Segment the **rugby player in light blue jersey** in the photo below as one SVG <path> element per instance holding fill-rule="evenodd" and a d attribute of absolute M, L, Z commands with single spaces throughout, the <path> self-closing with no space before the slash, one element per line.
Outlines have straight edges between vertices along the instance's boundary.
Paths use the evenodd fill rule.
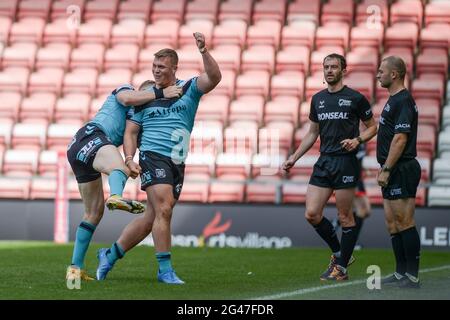
<path fill-rule="evenodd" d="M 79 189 L 85 208 L 83 219 L 76 231 L 76 236 L 71 265 L 67 268 L 66 279 L 71 280 L 78 278 L 82 280 L 95 280 L 88 276 L 84 266 L 85 255 L 93 234 L 103 215 L 105 203 L 104 199 L 101 173 L 109 175 L 109 182 L 111 194 L 106 203 L 109 209 L 119 209 L 134 213 L 142 213 L 146 207 L 140 202 L 121 198 L 128 175 L 135 179 L 138 174 L 130 171 L 126 166 L 117 147 L 122 145 L 126 122 L 126 118 L 131 106 L 137 106 L 154 100 L 156 96 L 153 91 L 144 90 L 153 83 L 146 81 L 141 85 L 140 90 L 136 92 L 132 85 L 124 85 L 117 88 L 109 95 L 103 105 L 94 118 L 81 128 L 76 134 L 68 147 L 67 156 L 78 183 Z M 165 89 L 162 94 L 168 98 L 180 96 L 181 88 L 174 85 Z"/>
<path fill-rule="evenodd" d="M 98 251 L 99 265 L 97 271 L 97 279 L 102 281 L 118 259 L 148 236 L 152 232 L 157 258 L 159 265 L 157 276 L 159 282 L 171 284 L 184 284 L 182 280 L 177 277 L 171 263 L 171 235 L 170 226 L 173 208 L 180 195 L 183 183 L 184 173 L 184 161 L 187 156 L 190 133 L 193 127 L 195 116 L 201 96 L 215 88 L 221 79 L 221 74 L 218 64 L 208 52 L 203 34 L 197 32 L 193 34 L 202 57 L 205 71 L 199 76 L 185 81 L 177 80 L 176 75 L 178 60 L 177 53 L 171 49 L 164 49 L 156 52 L 152 69 L 156 84 L 153 88 L 157 99 L 144 105 L 134 108 L 134 114 L 127 122 L 124 141 L 124 150 L 126 157 L 126 163 L 131 172 L 141 174 L 141 189 L 147 192 L 147 207 L 144 215 L 136 219 L 126 226 L 118 240 L 109 248 L 103 248 Z M 172 85 L 177 85 L 182 88 L 183 94 L 180 98 L 166 99 L 162 97 L 161 90 Z M 137 146 L 140 150 L 139 164 L 132 162 Z M 138 135 L 140 136 L 138 147 Z"/>

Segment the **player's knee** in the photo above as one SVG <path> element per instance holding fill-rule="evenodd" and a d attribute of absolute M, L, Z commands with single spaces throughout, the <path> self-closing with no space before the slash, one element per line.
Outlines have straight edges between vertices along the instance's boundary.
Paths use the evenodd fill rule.
<path fill-rule="evenodd" d="M 390 234 L 393 234 L 398 232 L 397 225 L 394 220 L 387 220 L 385 221 L 386 227 L 387 229 Z"/>
<path fill-rule="evenodd" d="M 163 219 L 168 220 L 170 220 L 172 215 L 172 207 L 169 205 L 164 204 L 160 206 L 156 210 L 156 216 Z"/>
<path fill-rule="evenodd" d="M 318 214 L 312 211 L 307 210 L 305 213 L 305 217 L 308 222 L 312 225 L 316 225 L 320 223 L 321 219 L 321 215 Z"/>

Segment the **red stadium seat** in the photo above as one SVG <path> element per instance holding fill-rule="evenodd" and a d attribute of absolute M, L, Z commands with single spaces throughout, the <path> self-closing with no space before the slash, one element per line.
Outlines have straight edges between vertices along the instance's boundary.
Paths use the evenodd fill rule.
<path fill-rule="evenodd" d="M 290 46 L 285 46 L 283 50 L 278 51 L 276 59 L 276 64 L 275 68 L 277 73 L 285 71 L 298 71 L 304 74 L 309 74 L 310 58 L 310 51 L 307 46 L 289 45 Z"/>
<path fill-rule="evenodd" d="M 241 68 L 243 72 L 255 70 L 256 71 L 261 71 L 261 70 L 269 72 L 270 74 L 273 73 L 275 64 L 275 51 L 272 46 L 262 45 L 256 45 L 250 47 L 242 53 L 242 63 Z"/>
<path fill-rule="evenodd" d="M 285 71 L 274 75 L 271 79 L 271 94 L 272 100 L 278 96 L 289 96 L 296 97 L 303 100 L 304 88 L 304 74 L 301 72 L 289 71 Z"/>
<path fill-rule="evenodd" d="M 15 67 L 23 67 L 27 68 L 31 70 L 34 68 L 36 58 L 37 46 L 35 43 L 28 43 L 24 42 L 24 43 L 18 42 L 20 43 L 15 43 L 10 46 L 5 48 L 2 55 L 2 68 Z"/>
<path fill-rule="evenodd" d="M 247 71 L 238 76 L 236 82 L 236 96 L 238 97 L 242 95 L 260 95 L 266 99 L 269 94 L 270 78 L 270 74 L 265 71 Z"/>
<path fill-rule="evenodd" d="M 258 177 L 257 179 L 253 180 L 247 184 L 246 193 L 246 203 L 276 203 L 277 199 L 277 189 L 281 187 L 281 179 L 278 177 L 264 177 L 264 179 L 260 179 L 263 177 Z M 281 195 L 281 188 L 280 193 Z"/>
<path fill-rule="evenodd" d="M 263 120 L 263 116 L 264 100 L 261 96 L 243 95 L 237 99 L 232 101 L 230 106 L 229 117 L 230 122 L 240 120 L 244 120 L 254 121 L 261 125 Z"/>
<path fill-rule="evenodd" d="M 357 5 L 356 19 L 356 23 L 359 25 L 363 23 L 370 28 L 381 28 L 387 25 L 389 12 L 388 11 L 388 5 L 387 0 L 365 0 Z M 380 23 L 383 26 L 379 26 Z"/>
<path fill-rule="evenodd" d="M 252 162 L 251 174 L 254 179 L 258 179 L 262 181 L 266 180 L 270 180 L 274 178 L 278 179 L 283 176 L 281 168 L 282 164 L 286 160 L 287 156 L 286 154 L 279 153 L 279 150 L 273 150 L 267 149 L 257 154 L 253 155 Z"/>
<path fill-rule="evenodd" d="M 92 43 L 82 44 L 78 47 L 73 49 L 71 54 L 70 69 L 79 68 L 94 68 L 100 71 L 103 67 L 103 64 L 105 51 L 105 47 L 101 44 Z"/>
<path fill-rule="evenodd" d="M 222 79 L 214 90 L 215 95 L 216 94 L 221 94 L 226 95 L 229 97 L 233 97 L 235 93 L 236 81 L 236 72 L 235 72 L 231 70 L 222 70 L 221 73 L 222 75 Z M 243 81 L 246 82 L 247 80 Z"/>
<path fill-rule="evenodd" d="M 5 176 L 13 176 L 30 177 L 37 172 L 38 156 L 38 150 L 13 150 L 11 149 L 6 151 L 4 157 L 3 172 Z"/>
<path fill-rule="evenodd" d="M 366 97 L 369 102 L 372 102 L 374 94 L 374 83 L 375 79 L 373 73 L 361 72 L 353 72 L 345 77 L 345 83 L 350 87 L 358 91 Z"/>
<path fill-rule="evenodd" d="M 420 39 L 420 49 L 422 50 L 426 48 L 436 48 L 446 50 L 448 49 L 450 42 L 450 37 L 448 36 L 450 33 L 450 23 L 434 23 L 429 25 L 425 28 L 421 30 Z"/>
<path fill-rule="evenodd" d="M 192 33 L 200 31 L 204 34 L 206 45 L 212 42 L 213 31 L 214 25 L 211 20 L 201 19 L 197 19 L 195 20 L 190 20 L 185 24 L 180 26 L 179 33 L 179 38 L 178 40 L 179 46 L 192 45 L 197 45 L 194 38 Z"/>
<path fill-rule="evenodd" d="M 32 150 L 39 151 L 45 147 L 47 126 L 46 124 L 41 123 L 32 124 L 34 123 L 16 123 L 14 127 L 12 132 L 11 147 L 15 149 L 28 150 Z"/>
<path fill-rule="evenodd" d="M 85 4 L 86 0 L 54 0 L 52 4 L 51 13 L 51 20 L 53 21 L 57 19 L 62 19 L 67 20 L 68 16 L 73 16 L 74 21 L 76 20 L 81 21 L 83 16 Z"/>
<path fill-rule="evenodd" d="M 118 68 L 128 69 L 134 72 L 137 68 L 137 64 L 139 51 L 139 47 L 135 44 L 118 44 L 113 47 L 109 49 L 105 52 L 104 69 L 107 71 L 111 69 Z"/>
<path fill-rule="evenodd" d="M 413 51 L 416 47 L 418 42 L 419 28 L 416 23 L 408 22 L 397 22 L 386 29 L 385 40 L 385 50 L 388 50 L 393 47 L 405 47 Z"/>
<path fill-rule="evenodd" d="M 4 43 L 4 44 L 8 43 L 9 35 L 10 30 L 12 25 L 12 21 L 11 18 L 0 16 L 0 43 Z"/>
<path fill-rule="evenodd" d="M 181 194 L 179 200 L 181 202 L 188 202 L 207 203 L 208 199 L 209 191 L 209 176 L 202 174 L 187 174 L 185 178 Z"/>
<path fill-rule="evenodd" d="M 350 29 L 348 25 L 344 23 L 340 22 L 329 22 L 327 24 L 317 28 L 316 37 L 316 44 L 317 50 L 324 46 L 338 46 L 345 50 L 348 48 L 349 42 Z"/>
<path fill-rule="evenodd" d="M 14 123 L 12 120 L 3 118 L 0 117 L 0 147 L 3 151 L 6 147 L 9 147 L 11 140 L 12 128 Z M 3 157 L 4 156 L 0 157 L 0 161 L 2 161 Z M 1 164 L 0 166 L 0 172 L 1 170 Z"/>
<path fill-rule="evenodd" d="M 434 127 L 429 125 L 418 125 L 417 142 L 417 151 L 419 157 L 424 157 L 428 159 L 432 159 L 434 157 L 436 148 L 436 132 Z"/>
<path fill-rule="evenodd" d="M 231 70 L 237 73 L 240 69 L 241 61 L 241 48 L 236 45 L 219 45 L 215 46 L 213 50 L 210 50 L 211 55 L 213 56 L 220 67 L 221 71 L 226 70 Z"/>
<path fill-rule="evenodd" d="M 296 150 L 299 146 L 302 140 L 309 130 L 309 124 L 305 124 L 300 128 L 296 130 L 294 137 L 294 147 Z M 320 153 L 320 137 L 318 137 L 318 138 L 311 148 L 306 154 L 312 156 L 318 156 Z"/>
<path fill-rule="evenodd" d="M 76 42 L 76 35 L 77 21 L 71 22 L 65 18 L 58 18 L 60 19 L 54 20 L 50 23 L 46 23 L 43 36 L 43 42 L 46 46 L 49 43 L 67 43 L 74 46 Z"/>
<path fill-rule="evenodd" d="M 423 50 L 421 54 L 417 56 L 416 65 L 416 76 L 419 77 L 425 73 L 436 73 L 440 74 L 445 78 L 447 78 L 448 66 L 448 50 L 437 49 L 433 48 L 428 48 Z"/>
<path fill-rule="evenodd" d="M 375 49 L 377 53 L 379 52 L 384 40 L 384 28 L 380 23 L 378 28 L 372 27 L 368 27 L 366 24 L 362 23 L 361 24 L 351 29 L 350 40 L 350 48 L 353 50 L 358 47 L 370 47 Z"/>
<path fill-rule="evenodd" d="M 196 121 L 210 121 L 210 120 L 222 122 L 224 124 L 228 122 L 229 110 L 230 100 L 229 96 L 225 95 L 210 95 L 210 94 L 203 97 L 200 101 L 196 116 Z"/>
<path fill-rule="evenodd" d="M 99 75 L 97 83 L 96 96 L 112 92 L 116 88 L 121 85 L 131 83 L 131 79 L 132 73 L 129 69 L 111 69 L 104 73 Z"/>
<path fill-rule="evenodd" d="M 293 139 L 294 127 L 291 122 L 281 121 L 274 121 L 267 123 L 266 127 L 259 129 L 259 153 L 278 154 L 286 154 L 291 148 Z"/>
<path fill-rule="evenodd" d="M 111 43 L 114 47 L 114 45 L 130 44 L 135 45 L 139 47 L 143 47 L 146 24 L 143 20 L 137 19 L 127 19 L 121 21 L 117 24 L 112 27 L 111 38 Z"/>
<path fill-rule="evenodd" d="M 431 24 L 438 23 L 450 24 L 450 3 L 446 1 L 433 1 L 426 4 L 425 9 L 425 23 L 427 27 Z"/>
<path fill-rule="evenodd" d="M 22 177 L 21 179 L 12 178 L 8 177 L 0 177 L 0 197 L 6 199 L 19 199 L 26 200 L 29 198 L 30 188 L 30 179 Z"/>
<path fill-rule="evenodd" d="M 80 121 L 84 122 L 88 119 L 88 115 L 91 98 L 90 94 L 82 93 L 70 93 L 61 98 L 57 101 L 55 109 L 54 118 L 56 122 L 60 122 L 61 119 L 76 119 Z"/>
<path fill-rule="evenodd" d="M 23 95 L 26 91 L 27 85 L 30 72 L 28 68 L 9 67 L 11 68 L 4 68 L 0 73 L 0 91 L 10 91 L 19 92 Z"/>
<path fill-rule="evenodd" d="M 309 119 L 310 107 L 310 100 L 308 100 L 303 102 L 302 102 L 300 106 L 299 117 L 299 121 L 301 126 L 302 126 L 310 121 Z"/>
<path fill-rule="evenodd" d="M 266 103 L 265 107 L 264 116 L 264 122 L 267 123 L 273 121 L 288 121 L 292 123 L 297 128 L 299 117 L 299 104 L 301 100 L 297 97 L 289 96 L 284 96 L 280 95 Z"/>
<path fill-rule="evenodd" d="M 57 182 L 55 178 L 51 178 L 45 177 L 43 178 L 39 177 L 35 177 L 31 180 L 30 197 L 31 200 L 40 199 L 55 199 L 57 187 Z"/>
<path fill-rule="evenodd" d="M 220 23 L 226 20 L 243 20 L 246 24 L 250 24 L 253 2 L 253 0 L 228 0 L 220 2 L 220 11 L 218 17 Z"/>
<path fill-rule="evenodd" d="M 282 34 L 281 43 L 284 48 L 287 46 L 306 46 L 310 50 L 313 48 L 315 39 L 316 26 L 314 22 L 308 21 L 293 21 L 289 23 L 289 25 L 284 26 L 282 30 Z"/>
<path fill-rule="evenodd" d="M 30 17 L 35 17 L 40 18 L 46 20 L 48 19 L 51 7 L 51 0 L 41 0 L 37 1 L 29 0 L 21 0 L 19 4 L 17 16 L 18 20 L 19 19 Z"/>
<path fill-rule="evenodd" d="M 317 75 L 313 77 L 309 77 L 306 79 L 305 92 L 305 96 L 306 100 L 310 100 L 313 95 L 322 90 L 326 88 L 326 84 L 324 84 L 324 80 L 323 75 L 318 73 Z"/>
<path fill-rule="evenodd" d="M 21 103 L 22 97 L 21 93 L 13 92 L 0 92 L 0 119 L 4 120 L 5 119 L 9 119 L 15 122 L 18 120 L 19 111 L 19 107 Z"/>
<path fill-rule="evenodd" d="M 322 8 L 321 21 L 322 24 L 325 24 L 329 22 L 341 22 L 345 23 L 350 26 L 352 25 L 353 21 L 354 9 L 354 5 L 352 0 L 330 0 L 329 2 L 324 4 Z"/>
<path fill-rule="evenodd" d="M 412 83 L 412 95 L 417 98 L 423 98 L 434 99 L 438 101 L 440 105 L 442 105 L 444 94 L 444 84 L 442 76 L 439 74 L 423 74 L 420 78 L 416 78 Z"/>
<path fill-rule="evenodd" d="M 152 70 L 150 69 L 144 69 L 137 73 L 134 73 L 131 84 L 136 88 L 140 88 L 139 87 L 144 81 L 149 80 L 153 80 Z"/>
<path fill-rule="evenodd" d="M 41 45 L 42 41 L 45 23 L 45 20 L 38 18 L 25 18 L 13 23 L 11 27 L 9 39 L 10 43 L 21 42 L 33 42 L 37 44 L 37 45 Z"/>
<path fill-rule="evenodd" d="M 348 52 L 346 57 L 347 63 L 347 69 L 348 73 L 357 72 L 366 72 L 372 74 L 372 80 L 375 80 L 375 75 L 379 65 L 378 56 L 378 51 L 372 47 L 355 47 L 352 51 Z"/>
<path fill-rule="evenodd" d="M 240 203 L 244 201 L 245 189 L 245 184 L 243 180 L 242 182 L 242 177 L 238 175 L 225 175 L 219 179 L 215 181 L 211 182 L 209 195 L 208 202 L 210 203 L 225 202 Z"/>
<path fill-rule="evenodd" d="M 140 19 L 147 24 L 150 17 L 151 12 L 151 8 L 153 4 L 153 0 L 144 1 L 138 0 L 129 0 L 125 1 L 121 1 L 119 4 L 119 8 L 118 12 L 117 17 L 119 21 L 123 20 L 132 19 Z"/>
<path fill-rule="evenodd" d="M 163 20 L 158 20 L 148 25 L 145 32 L 144 46 L 154 45 L 157 43 L 170 44 L 170 47 L 174 48 L 178 46 L 178 34 L 180 26 L 180 21 L 175 19 L 161 19 Z M 155 5 L 158 3 L 156 1 Z"/>
<path fill-rule="evenodd" d="M 52 93 L 48 92 L 37 92 L 23 99 L 19 113 L 19 117 L 21 121 L 31 118 L 35 119 L 39 118 L 49 122 L 53 119 L 55 105 L 56 101 L 56 95 Z"/>
<path fill-rule="evenodd" d="M 419 125 L 432 125 L 435 129 L 437 131 L 440 125 L 440 121 L 441 109 L 438 101 L 434 99 L 429 99 L 415 98 L 416 106 L 417 104 L 419 114 L 418 121 Z"/>
<path fill-rule="evenodd" d="M 58 163 L 58 153 L 54 150 L 45 150 L 41 152 L 39 156 L 38 173 L 40 176 L 51 177 L 56 177 L 57 173 Z"/>
<path fill-rule="evenodd" d="M 190 142 L 190 151 L 194 154 L 203 154 L 207 155 L 209 154 L 214 156 L 218 153 L 223 152 L 223 123 L 216 121 L 197 121 L 195 124 L 191 133 Z"/>
<path fill-rule="evenodd" d="M 177 50 L 177 52 L 179 60 L 178 67 L 183 70 L 189 69 L 196 70 L 198 74 L 199 73 L 204 70 L 203 69 L 203 62 L 201 54 L 198 51 L 198 49 L 196 45 L 189 45 L 181 48 Z"/>
<path fill-rule="evenodd" d="M 18 7 L 18 4 L 19 0 L 11 0 L 7 1 L 1 1 L 0 4 L 0 16 L 4 16 L 10 18 L 10 19 L 14 19 L 15 18 Z"/>
<path fill-rule="evenodd" d="M 183 20 L 186 6 L 186 0 L 162 0 L 154 2 L 153 9 L 151 15 L 151 19 L 154 23 L 156 20 L 167 19 L 172 19 L 178 21 L 180 24 Z"/>
<path fill-rule="evenodd" d="M 47 149 L 50 150 L 62 151 L 66 151 L 68 145 L 72 140 L 72 139 L 75 134 L 79 129 L 81 125 L 71 124 L 50 124 L 48 128 L 47 139 Z"/>
<path fill-rule="evenodd" d="M 87 1 L 84 12 L 84 19 L 87 21 L 94 19 L 105 19 L 112 20 L 116 17 L 118 6 L 119 0 L 95 0 L 91 1 Z"/>
<path fill-rule="evenodd" d="M 89 43 L 104 44 L 102 45 L 108 46 L 110 42 L 110 36 L 112 28 L 112 21 L 108 19 L 99 19 L 95 19 L 89 20 L 79 26 L 77 37 L 77 41 L 78 45 Z"/>
<path fill-rule="evenodd" d="M 307 181 L 306 181 L 302 183 L 298 182 L 287 182 L 283 183 L 282 190 L 282 195 L 283 203 L 291 203 L 304 204 L 306 201 L 307 185 Z"/>
<path fill-rule="evenodd" d="M 72 70 L 72 72 L 65 74 L 63 82 L 63 94 L 74 93 L 83 93 L 93 95 L 95 92 L 98 75 L 97 69 L 79 68 Z"/>
<path fill-rule="evenodd" d="M 247 34 L 247 46 L 260 45 L 269 45 L 273 47 L 277 50 L 279 48 L 281 35 L 281 29 L 282 25 L 279 21 L 275 20 L 261 20 L 252 25 L 248 27 Z"/>
<path fill-rule="evenodd" d="M 209 179 L 210 176 L 214 175 L 215 169 L 215 155 L 211 153 L 189 153 L 185 163 L 186 163 L 185 174 L 189 175 L 194 174 L 200 174 L 205 175 Z"/>
<path fill-rule="evenodd" d="M 217 157 L 217 175 L 219 175 L 219 169 L 228 164 L 232 166 L 234 162 L 238 165 L 246 165 L 247 161 L 245 157 L 257 152 L 257 144 L 258 132 L 256 122 L 252 127 L 251 123 L 244 126 L 238 126 L 234 125 L 227 127 L 224 131 L 224 149 L 226 153 Z M 244 155 L 240 156 L 235 159 L 233 155 Z M 249 121 L 245 121 L 244 123 L 249 123 Z M 248 172 L 244 175 L 248 176 Z"/>
<path fill-rule="evenodd" d="M 282 0 L 263 0 L 255 2 L 254 6 L 253 15 L 253 21 L 256 23 L 262 20 L 275 20 L 279 21 L 283 26 L 285 22 L 286 10 L 286 1 Z"/>
<path fill-rule="evenodd" d="M 421 0 L 410 0 L 406 1 L 397 1 L 391 5 L 390 12 L 391 24 L 394 24 L 398 22 L 411 22 L 416 24 L 420 29 L 422 26 L 423 13 L 422 2 Z"/>
<path fill-rule="evenodd" d="M 219 0 L 196 0 L 187 2 L 186 12 L 184 16 L 184 20 L 188 21 L 196 19 L 206 19 L 212 21 L 214 24 L 216 21 L 219 9 Z"/>
<path fill-rule="evenodd" d="M 319 23 L 319 14 L 320 10 L 321 2 L 320 0 L 297 0 L 289 3 L 288 11 L 287 15 L 287 19 L 289 23 L 296 20 L 308 20 L 314 22 L 317 26 Z"/>
<path fill-rule="evenodd" d="M 65 70 L 67 70 L 69 66 L 69 61 L 70 57 L 71 49 L 70 45 L 66 43 L 51 43 L 46 46 L 39 49 L 37 53 L 36 60 L 36 68 L 47 68 L 45 67 L 54 68 L 59 68 Z"/>
<path fill-rule="evenodd" d="M 219 45 L 238 45 L 241 49 L 245 46 L 247 34 L 247 22 L 240 20 L 224 20 L 219 24 L 215 26 L 213 33 L 213 38 L 212 43 L 215 49 Z"/>
<path fill-rule="evenodd" d="M 31 94 L 37 92 L 43 92 L 41 91 L 50 92 L 59 95 L 61 92 L 64 73 L 64 70 L 57 68 L 42 68 L 31 74 L 30 77 L 28 87 L 28 93 Z"/>

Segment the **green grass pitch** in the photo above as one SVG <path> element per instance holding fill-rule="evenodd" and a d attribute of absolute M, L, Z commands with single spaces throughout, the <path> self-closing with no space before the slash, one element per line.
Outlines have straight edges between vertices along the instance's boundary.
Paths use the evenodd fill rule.
<path fill-rule="evenodd" d="M 390 288 L 375 290 L 367 289 L 365 281 L 369 275 L 366 271 L 369 265 L 379 265 L 383 276 L 390 273 L 394 265 L 394 259 L 390 249 L 364 249 L 354 253 L 357 260 L 349 269 L 351 284 L 342 286 L 345 282 L 338 282 L 336 287 L 331 287 L 334 283 L 320 281 L 319 276 L 325 269 L 329 260 L 329 250 L 316 248 L 297 248 L 278 250 L 259 249 L 173 248 L 173 263 L 179 276 L 187 282 L 184 286 L 173 286 L 161 284 L 156 281 L 156 272 L 157 264 L 152 247 L 140 246 L 131 251 L 117 263 L 105 281 L 82 282 L 79 290 L 69 290 L 66 285 L 65 276 L 66 267 L 70 262 L 73 245 L 58 245 L 48 242 L 4 242 L 0 243 L 2 279 L 0 283 L 0 299 L 110 299 L 219 300 L 267 298 L 296 299 L 450 299 L 450 252 L 422 250 L 421 268 L 424 272 L 420 275 L 422 286 L 421 290 Z M 102 245 L 92 244 L 88 252 L 86 261 L 89 274 L 94 276 L 97 264 L 96 251 Z M 443 267 L 435 271 L 435 267 Z"/>

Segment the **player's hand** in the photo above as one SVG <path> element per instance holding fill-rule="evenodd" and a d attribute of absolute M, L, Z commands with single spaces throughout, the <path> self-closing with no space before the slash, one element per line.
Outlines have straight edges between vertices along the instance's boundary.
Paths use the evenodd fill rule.
<path fill-rule="evenodd" d="M 176 85 L 170 86 L 162 90 L 165 98 L 176 98 L 181 97 L 183 93 L 182 88 L 182 87 Z"/>
<path fill-rule="evenodd" d="M 346 139 L 341 141 L 340 143 L 342 147 L 348 151 L 352 151 L 356 149 L 359 145 L 360 144 L 356 138 L 354 139 Z"/>
<path fill-rule="evenodd" d="M 378 185 L 382 187 L 386 187 L 388 184 L 389 179 L 390 175 L 390 172 L 386 171 L 383 171 L 380 169 L 377 176 L 377 181 Z"/>
<path fill-rule="evenodd" d="M 133 161 L 129 161 L 127 165 L 127 166 L 130 171 L 130 177 L 134 179 L 136 179 L 138 175 L 142 172 L 142 168 L 138 164 Z"/>
<path fill-rule="evenodd" d="M 290 157 L 282 164 L 281 169 L 287 173 L 289 173 L 289 171 L 294 165 L 296 161 L 291 157 Z"/>
<path fill-rule="evenodd" d="M 196 46 L 197 44 L 198 49 L 202 49 L 206 46 L 205 39 L 204 35 L 202 33 L 196 32 L 192 34 L 193 35 L 196 41 Z"/>

